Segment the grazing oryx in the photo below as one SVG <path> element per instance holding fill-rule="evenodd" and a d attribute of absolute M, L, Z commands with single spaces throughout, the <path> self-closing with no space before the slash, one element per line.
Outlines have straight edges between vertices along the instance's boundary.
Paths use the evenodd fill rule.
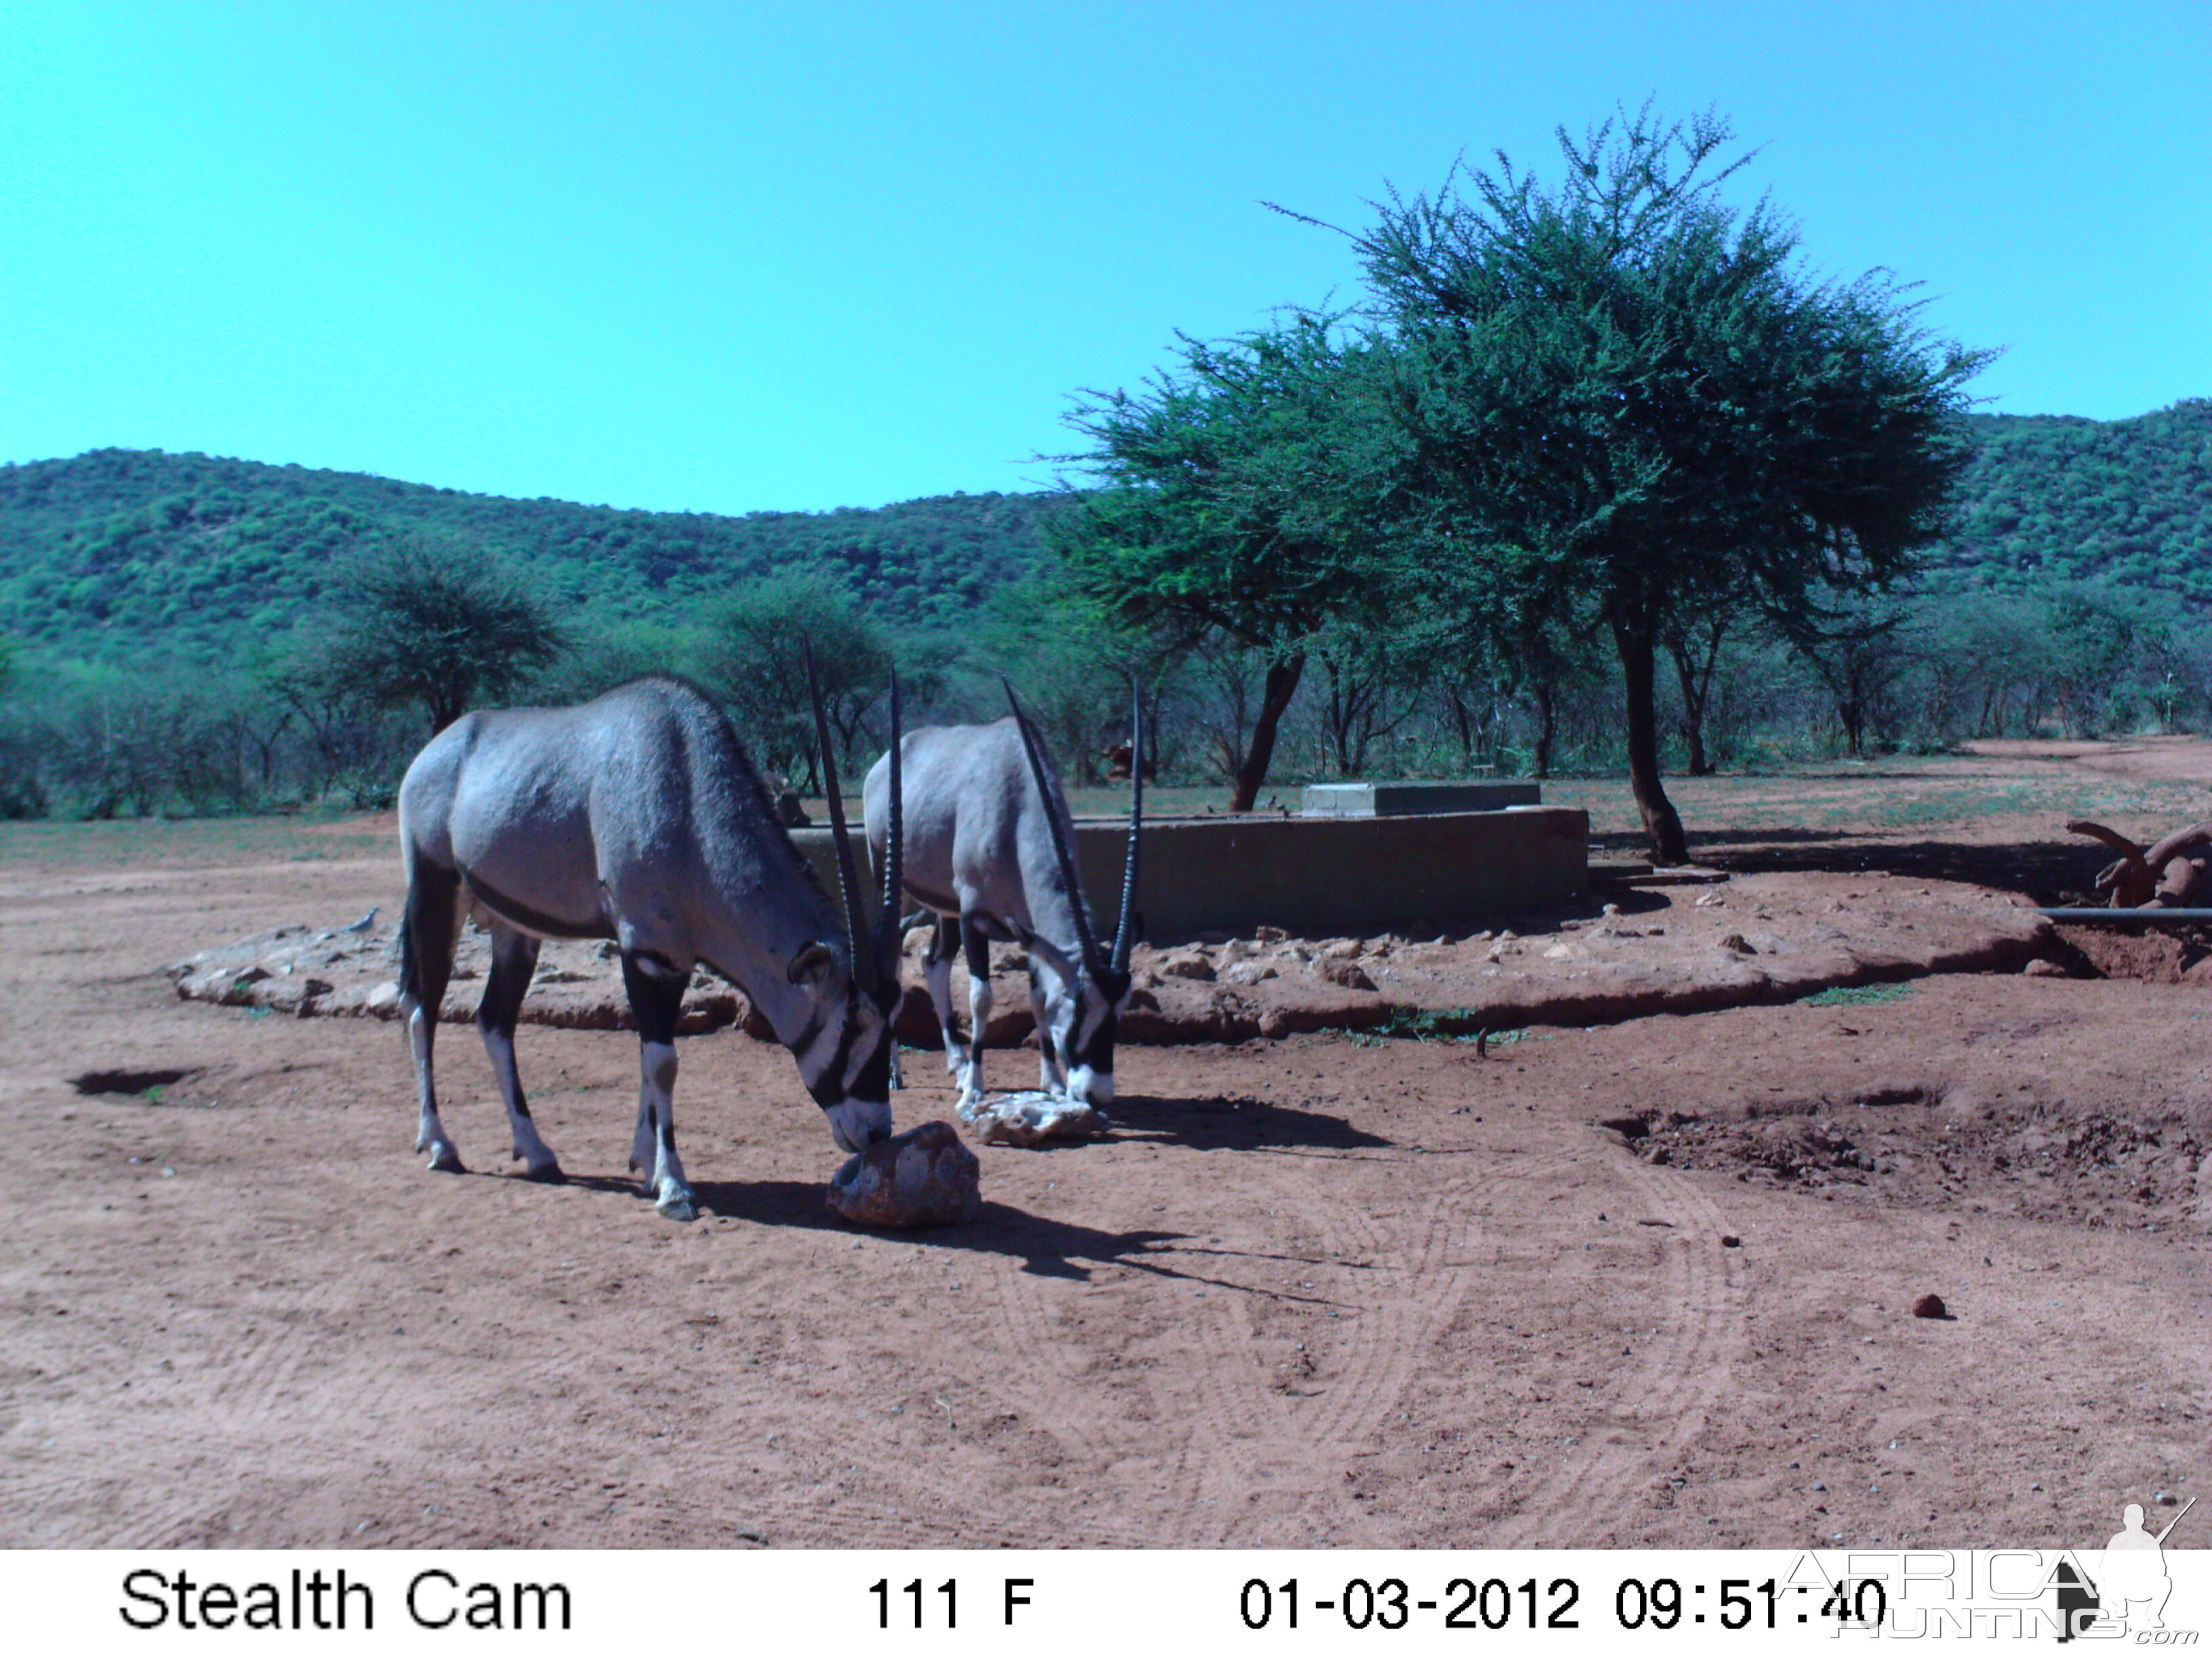
<path fill-rule="evenodd" d="M 906 891 L 938 915 L 926 975 L 963 1110 L 983 1097 L 981 1050 L 991 1002 L 988 941 L 1016 942 L 1029 953 L 1030 1002 L 1039 1037 L 1041 1088 L 1097 1109 L 1111 1103 L 1116 1020 L 1131 988 L 1129 953 L 1141 925 L 1134 916 L 1143 781 L 1135 779 L 1119 925 L 1109 952 L 1102 951 L 1076 873 L 1070 812 L 1037 734 L 1016 701 L 1012 716 L 987 726 L 921 729 L 904 738 L 903 879 Z M 863 793 L 867 835 L 879 867 L 896 842 L 889 756 L 867 774 Z M 951 998 L 951 959 L 963 949 L 969 975 L 970 1040 L 963 1044 L 957 1032 Z"/>
<path fill-rule="evenodd" d="M 518 1078 L 512 1036 L 543 938 L 608 938 L 616 941 L 641 1046 L 641 1094 L 630 1161 L 664 1216 L 690 1221 L 695 1204 L 675 1148 L 672 1103 L 678 1010 L 693 968 L 701 964 L 740 988 L 791 1051 L 839 1146 L 854 1153 L 890 1135 L 891 1015 L 898 998 L 897 864 L 888 868 L 884 911 L 871 938 L 824 740 L 825 781 L 833 809 L 845 902 L 842 920 L 782 826 L 726 716 L 697 690 L 670 678 L 633 681 L 580 707 L 471 712 L 432 739 L 408 769 L 398 796 L 398 819 L 408 890 L 401 940 L 401 1005 L 416 1070 L 421 1117 L 416 1146 L 437 1170 L 460 1171 L 460 1157 L 438 1116 L 431 1066 L 434 1037 L 465 903 L 490 931 L 493 960 L 477 1018 L 530 1179 L 561 1181 L 559 1163 L 536 1131 Z"/>

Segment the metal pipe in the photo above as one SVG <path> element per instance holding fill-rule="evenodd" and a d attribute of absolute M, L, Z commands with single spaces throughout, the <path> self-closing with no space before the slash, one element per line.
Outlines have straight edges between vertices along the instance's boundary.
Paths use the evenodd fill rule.
<path fill-rule="evenodd" d="M 2057 921 L 2109 926 L 2149 926 L 2166 922 L 2212 923 L 2212 908 L 2136 908 L 2087 907 L 2039 908 L 2037 914 Z"/>

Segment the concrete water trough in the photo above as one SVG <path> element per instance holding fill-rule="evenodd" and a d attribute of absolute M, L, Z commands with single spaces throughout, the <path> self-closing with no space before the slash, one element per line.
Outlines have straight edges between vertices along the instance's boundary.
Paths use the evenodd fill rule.
<path fill-rule="evenodd" d="M 1342 782 L 1304 786 L 1301 793 L 1301 810 L 1304 816 L 1373 817 L 1483 811 L 1540 804 L 1540 785 L 1534 781 L 1482 780 Z"/>
<path fill-rule="evenodd" d="M 1553 908 L 1588 890 L 1588 814 L 1580 809 L 1528 804 L 1487 811 L 1423 811 L 1408 815 L 1227 816 L 1146 819 L 1139 904 L 1146 938 L 1158 943 L 1213 932 L 1244 938 L 1265 924 L 1304 938 L 1375 935 L 1420 923 L 1435 925 Z M 1079 819 L 1076 837 L 1080 878 L 1095 910 L 1109 928 L 1117 915 L 1127 836 L 1127 819 Z M 793 832 L 830 892 L 837 891 L 830 831 L 813 827 Z M 1534 785 L 1490 786 L 1534 792 Z"/>

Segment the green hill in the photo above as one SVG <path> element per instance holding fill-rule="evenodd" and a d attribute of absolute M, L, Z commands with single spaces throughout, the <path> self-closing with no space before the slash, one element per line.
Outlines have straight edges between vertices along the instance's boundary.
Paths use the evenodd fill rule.
<path fill-rule="evenodd" d="M 1032 572 L 1043 554 L 1048 495 L 957 495 L 834 513 L 660 514 L 473 495 L 356 474 L 151 451 L 101 450 L 75 458 L 0 467 L 0 632 L 41 656 L 118 662 L 221 660 L 245 635 L 283 629 L 315 608 L 337 557 L 414 533 L 473 540 L 514 560 L 544 592 L 602 622 L 670 617 L 741 581 L 799 562 L 832 561 L 895 627 L 950 623 L 970 613 L 982 594 Z M 1965 478 L 1960 535 L 1930 561 L 1936 587 L 2023 590 L 2098 579 L 2212 605 L 2212 400 L 2197 399 L 2133 419 L 2102 422 L 2064 416 L 1972 416 L 1978 453 Z"/>
<path fill-rule="evenodd" d="M 2212 399 L 2191 399 L 2142 416 L 2108 422 L 2061 416 L 1974 416 L 1978 452 L 1964 478 L 1960 534 L 1931 562 L 1938 582 L 2019 589 L 2092 580 L 2175 592 L 2195 602 L 2212 603 Z"/>
<path fill-rule="evenodd" d="M 993 494 L 926 498 L 873 510 L 724 515 L 651 513 L 473 495 L 362 475 L 155 451 L 101 450 L 69 459 L 0 466 L 0 630 L 41 653 L 108 661 L 219 659 L 243 633 L 283 628 L 314 608 L 338 556 L 415 533 L 465 538 L 514 560 L 542 591 L 605 621 L 665 616 L 737 583 L 796 562 L 827 560 L 844 568 L 857 591 L 897 626 L 945 622 L 969 611 L 986 592 L 1030 573 L 1041 552 L 1048 496 Z"/>

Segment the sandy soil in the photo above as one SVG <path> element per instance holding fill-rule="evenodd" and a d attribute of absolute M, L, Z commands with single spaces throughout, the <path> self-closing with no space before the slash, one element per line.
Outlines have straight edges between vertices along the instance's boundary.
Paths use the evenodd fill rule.
<path fill-rule="evenodd" d="M 1533 1545 L 2057 1544 L 2102 1538 L 2119 1503 L 2195 1488 L 2205 1472 L 2212 1029 L 2193 939 L 2118 946 L 2074 930 L 2043 954 L 2070 974 L 1843 972 L 1826 997 L 1547 1026 L 1519 1011 L 1490 1045 L 1334 1031 L 1123 1049 L 1115 1135 L 1049 1152 L 978 1146 L 985 1206 L 976 1223 L 900 1235 L 855 1231 L 823 1205 L 837 1154 L 783 1050 L 726 1029 L 684 1041 L 678 1127 L 704 1214 L 690 1227 L 659 1219 L 623 1173 L 636 1082 L 634 1044 L 608 1030 L 532 1026 L 518 1045 L 542 1126 L 574 1179 L 557 1188 L 514 1180 L 488 1066 L 465 1029 L 442 1039 L 451 1125 L 474 1174 L 433 1176 L 412 1153 L 410 1069 L 396 1026 L 179 1000 L 161 965 L 289 923 L 329 928 L 398 898 L 397 862 L 375 824 L 23 833 L 0 861 L 0 1542 L 21 1545 Z M 1782 939 L 1844 891 L 1975 881 L 2049 902 L 2102 862 L 2058 826 L 2073 811 L 2152 832 L 2200 816 L 2212 744 L 2045 747 L 1817 779 L 1722 781 L 1684 793 L 1728 888 L 1630 887 L 1608 951 L 1650 968 L 1739 956 L 1773 978 L 1750 908 Z M 1411 945 L 1393 945 L 1374 1001 L 1471 1006 L 1496 922 L 1464 982 L 1428 963 L 1435 995 L 1388 986 Z M 915 1054 L 901 1126 L 952 1115 L 942 1066 Z M 1519 943 L 1586 946 L 1607 918 L 1521 918 Z M 1735 892 L 1747 955 L 1708 939 L 1713 890 Z M 1929 909 L 2008 908 L 1929 888 Z M 993 1080 L 1025 1085 L 1031 1060 L 1009 1055 Z M 1595 968 L 1526 949 L 1554 975 Z"/>

